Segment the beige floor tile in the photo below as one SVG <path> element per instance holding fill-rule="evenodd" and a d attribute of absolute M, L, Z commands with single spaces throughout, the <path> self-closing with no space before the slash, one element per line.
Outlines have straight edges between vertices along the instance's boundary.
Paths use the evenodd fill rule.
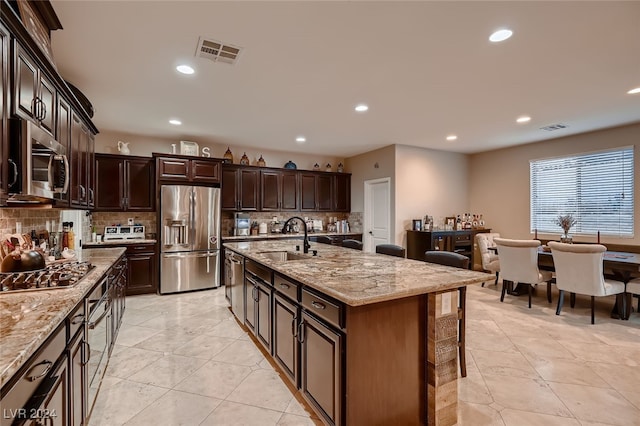
<path fill-rule="evenodd" d="M 573 418 L 561 417 L 544 414 L 509 409 L 505 409 L 500 412 L 506 426 L 580 426 L 580 422 Z"/>
<path fill-rule="evenodd" d="M 174 389 L 220 399 L 224 399 L 252 372 L 250 367 L 212 361 L 209 361 L 174 387 Z"/>
<path fill-rule="evenodd" d="M 284 412 L 291 401 L 293 397 L 291 393 L 278 374 L 274 371 L 260 369 L 254 371 L 248 376 L 243 381 L 226 399 L 226 400 Z"/>
<path fill-rule="evenodd" d="M 458 404 L 458 424 L 466 426 L 505 426 L 499 412 L 488 406 L 483 404 L 476 404 L 460 401 Z"/>
<path fill-rule="evenodd" d="M 126 346 L 134 346 L 142 341 L 147 339 L 156 334 L 160 331 L 152 328 L 145 327 L 139 326 L 129 325 L 125 327 L 121 327 L 116 340 L 119 345 Z"/>
<path fill-rule="evenodd" d="M 206 360 L 181 356 L 170 354 L 165 355 L 129 377 L 129 380 L 141 383 L 149 384 L 162 387 L 171 388 L 178 384 L 193 373 L 204 364 Z"/>
<path fill-rule="evenodd" d="M 520 353 L 495 352 L 493 351 L 473 350 L 473 356 L 479 372 L 484 375 L 499 375 L 515 377 L 524 377 L 534 379 L 540 378 L 538 374 L 533 368 L 525 357 Z"/>
<path fill-rule="evenodd" d="M 298 416 L 307 417 L 317 417 L 313 412 L 308 412 L 302 404 L 298 400 L 295 396 L 294 396 L 289 403 L 284 411 L 286 413 L 293 414 Z"/>
<path fill-rule="evenodd" d="M 238 365 L 253 366 L 258 364 L 265 358 L 260 351 L 252 341 L 236 340 L 212 358 L 213 360 L 217 361 L 230 363 Z"/>
<path fill-rule="evenodd" d="M 632 367 L 624 365 L 620 365 L 603 363 L 588 363 L 589 367 L 605 380 L 611 387 L 619 391 L 624 391 L 635 392 L 640 391 L 640 368 L 636 366 Z"/>
<path fill-rule="evenodd" d="M 222 321 L 218 324 L 204 333 L 206 334 L 214 336 L 231 338 L 238 339 L 246 334 L 238 324 L 236 320 L 232 318 Z"/>
<path fill-rule="evenodd" d="M 466 346 L 467 350 L 485 350 L 501 352 L 509 352 L 513 353 L 517 352 L 517 348 L 506 335 L 498 335 L 490 333 L 480 332 L 466 333 Z"/>
<path fill-rule="evenodd" d="M 134 346 L 136 348 L 161 352 L 171 352 L 196 338 L 195 334 L 188 334 L 173 330 L 164 330 L 144 340 Z"/>
<path fill-rule="evenodd" d="M 615 390 L 577 385 L 556 383 L 548 384 L 555 393 L 571 411 L 577 419 L 582 420 L 604 423 L 614 425 L 626 426 L 636 424 L 640 418 L 640 411 Z"/>
<path fill-rule="evenodd" d="M 320 421 L 316 419 L 315 420 L 309 417 L 300 416 L 287 413 L 283 413 L 277 423 L 278 426 L 306 426 L 323 425 Z"/>
<path fill-rule="evenodd" d="M 621 350 L 603 343 L 596 345 L 591 343 L 573 342 L 560 341 L 560 344 L 570 351 L 577 359 L 585 362 L 606 363 L 634 366 L 638 366 L 640 355 L 632 350 Z"/>
<path fill-rule="evenodd" d="M 276 411 L 227 401 L 223 401 L 201 424 L 201 426 L 230 426 L 234 425 L 253 426 L 275 426 L 283 413 Z"/>
<path fill-rule="evenodd" d="M 127 422 L 125 426 L 142 426 L 157 425 L 188 426 L 199 425 L 222 401 L 217 399 L 173 390 L 170 390 Z"/>
<path fill-rule="evenodd" d="M 556 339 L 549 337 L 532 337 L 510 336 L 511 341 L 517 346 L 522 354 L 548 358 L 556 358 L 573 359 L 576 357 L 563 346 L 559 344 Z"/>
<path fill-rule="evenodd" d="M 492 395 L 495 402 L 506 408 L 510 408 L 518 410 L 549 414 L 556 416 L 570 417 L 573 415 L 542 379 L 535 380 L 526 378 L 513 377 L 490 375 L 485 375 L 484 377 L 488 388 Z"/>
<path fill-rule="evenodd" d="M 636 390 L 638 391 L 629 391 L 625 390 L 619 391 L 624 397 L 639 409 L 640 409 L 640 389 Z"/>
<path fill-rule="evenodd" d="M 177 348 L 173 352 L 174 354 L 205 359 L 210 359 L 237 340 L 235 339 L 206 335 L 201 335 L 194 338 L 185 344 Z"/>
<path fill-rule="evenodd" d="M 527 358 L 542 378 L 548 382 L 553 382 L 583 385 L 608 388 L 609 386 L 606 381 L 585 363 L 574 359 L 570 360 L 569 359 L 547 358 L 527 355 Z"/>
<path fill-rule="evenodd" d="M 458 379 L 458 397 L 460 401 L 477 404 L 490 404 L 493 402 L 493 398 L 485 383 L 483 376 L 478 372 L 467 371 L 467 377 Z"/>
<path fill-rule="evenodd" d="M 164 355 L 159 352 L 146 350 L 133 347 L 128 347 L 120 346 L 121 350 L 115 351 L 115 349 L 110 359 L 106 374 L 112 376 L 123 378 L 127 378 L 134 374 L 156 361 Z"/>
<path fill-rule="evenodd" d="M 123 323 L 131 325 L 139 325 L 144 322 L 161 315 L 161 312 L 147 310 L 141 309 L 137 309 L 127 306 L 123 318 Z"/>
<path fill-rule="evenodd" d="M 128 380 L 121 380 L 112 386 L 100 389 L 99 396 L 94 407 L 90 422 L 90 426 L 109 426 L 122 425 L 167 392 L 167 389 L 149 385 L 127 381 Z"/>

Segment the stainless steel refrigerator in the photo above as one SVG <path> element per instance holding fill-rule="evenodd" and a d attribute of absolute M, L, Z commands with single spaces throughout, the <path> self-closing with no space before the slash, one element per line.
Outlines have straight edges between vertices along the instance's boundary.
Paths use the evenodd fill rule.
<path fill-rule="evenodd" d="M 164 294 L 218 287 L 220 283 L 220 263 L 219 259 L 220 241 L 220 188 L 178 185 L 162 185 L 161 190 L 161 222 L 162 231 L 160 273 L 160 293 Z"/>

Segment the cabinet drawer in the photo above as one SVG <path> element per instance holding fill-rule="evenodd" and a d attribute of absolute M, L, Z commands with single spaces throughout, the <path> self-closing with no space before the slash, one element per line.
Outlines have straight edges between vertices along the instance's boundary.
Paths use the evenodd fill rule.
<path fill-rule="evenodd" d="M 7 393 L 2 395 L 2 406 L 6 413 L 10 410 L 15 410 L 19 408 L 23 408 L 37 388 L 54 368 L 54 365 L 65 349 L 65 326 L 60 326 L 48 340 L 44 343 L 39 351 L 27 362 L 19 375 L 19 377 L 12 387 Z M 0 422 L 3 425 L 8 424 L 12 421 L 3 419 Z"/>
<path fill-rule="evenodd" d="M 127 249 L 126 254 L 129 255 L 143 253 L 156 253 L 156 245 L 154 244 L 135 244 L 137 245 L 133 245 L 127 246 L 126 251 Z"/>
<path fill-rule="evenodd" d="M 274 288 L 279 292 L 287 296 L 294 301 L 299 301 L 298 294 L 298 290 L 299 284 L 296 283 L 276 273 L 274 276 Z"/>
<path fill-rule="evenodd" d="M 272 279 L 273 273 L 270 269 L 258 263 L 248 259 L 245 262 L 245 270 L 251 273 L 257 277 L 270 284 L 272 283 Z"/>
<path fill-rule="evenodd" d="M 309 312 L 327 321 L 332 325 L 338 328 L 343 328 L 343 306 L 336 302 L 331 301 L 325 296 L 321 296 L 311 292 L 304 288 L 302 290 L 302 306 Z"/>
<path fill-rule="evenodd" d="M 164 179 L 181 179 L 186 180 L 188 179 L 189 165 L 189 160 L 185 159 L 179 159 L 159 158 L 158 163 L 158 170 L 159 178 Z"/>
<path fill-rule="evenodd" d="M 67 329 L 67 342 L 71 341 L 79 329 L 84 326 L 85 318 L 85 304 L 82 300 L 75 309 L 71 313 L 66 319 Z"/>
<path fill-rule="evenodd" d="M 470 243 L 471 241 L 471 235 L 467 233 L 459 235 L 455 235 L 455 241 L 458 243 Z"/>

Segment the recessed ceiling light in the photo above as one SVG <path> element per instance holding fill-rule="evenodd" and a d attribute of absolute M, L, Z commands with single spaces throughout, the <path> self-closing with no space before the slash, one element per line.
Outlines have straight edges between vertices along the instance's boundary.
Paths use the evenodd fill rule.
<path fill-rule="evenodd" d="M 183 123 L 179 120 L 175 119 L 171 119 L 170 121 L 169 119 L 169 123 L 173 125 L 180 125 Z"/>
<path fill-rule="evenodd" d="M 530 121 L 531 119 L 531 117 L 527 116 L 522 116 L 516 119 L 517 123 L 525 123 Z"/>
<path fill-rule="evenodd" d="M 300 136 L 296 137 L 296 142 L 301 143 L 302 143 L 306 142 L 306 138 L 303 136 Z"/>
<path fill-rule="evenodd" d="M 638 87 L 633 89 L 632 89 L 627 92 L 629 94 L 636 94 L 640 93 L 640 87 Z"/>
<path fill-rule="evenodd" d="M 457 136 L 455 135 L 448 135 L 446 138 L 447 141 L 453 141 L 457 140 Z"/>
<path fill-rule="evenodd" d="M 507 29 L 501 29 L 496 31 L 490 35 L 489 40 L 492 42 L 500 42 L 506 40 L 511 37 L 513 33 L 511 30 Z"/>
<path fill-rule="evenodd" d="M 368 110 L 370 108 L 365 104 L 359 104 L 355 107 L 355 111 L 360 112 L 364 112 Z"/>
<path fill-rule="evenodd" d="M 189 75 L 194 73 L 195 71 L 191 66 L 182 64 L 176 67 L 176 70 L 180 72 L 180 73 L 187 74 Z"/>

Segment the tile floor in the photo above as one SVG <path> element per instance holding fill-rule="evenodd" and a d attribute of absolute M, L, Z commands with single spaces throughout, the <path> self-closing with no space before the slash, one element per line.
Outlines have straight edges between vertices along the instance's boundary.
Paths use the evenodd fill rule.
<path fill-rule="evenodd" d="M 555 304 L 548 304 L 543 288 L 537 292 L 532 309 L 526 309 L 526 296 L 506 296 L 505 303 L 500 303 L 498 287 L 471 286 L 468 291 L 467 334 L 467 377 L 459 380 L 459 424 L 476 426 L 491 425 L 523 426 L 546 425 L 640 425 L 640 314 L 634 313 L 629 321 L 610 320 L 611 298 L 597 300 L 596 325 L 590 325 L 588 300 L 579 297 L 575 309 L 571 309 L 567 300 L 561 317 L 555 316 Z M 122 327 L 89 425 L 312 425 L 321 423 L 305 409 L 229 313 L 222 289 L 167 296 L 150 295 L 129 297 Z"/>

